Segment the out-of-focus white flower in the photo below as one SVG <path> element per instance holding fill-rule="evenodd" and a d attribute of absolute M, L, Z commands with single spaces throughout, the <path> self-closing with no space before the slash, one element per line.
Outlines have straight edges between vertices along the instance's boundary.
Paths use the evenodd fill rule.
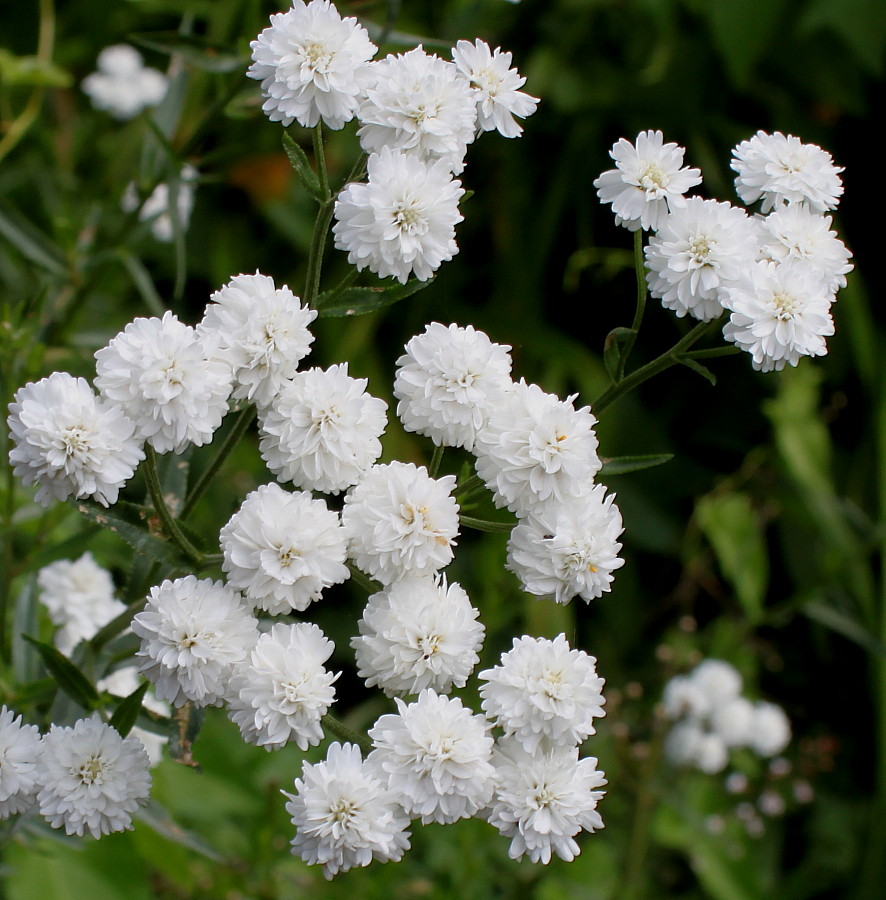
<path fill-rule="evenodd" d="M 121 667 L 96 683 L 96 689 L 100 692 L 104 691 L 121 698 L 126 698 L 141 686 L 142 680 L 139 676 L 137 665 Z M 142 743 L 148 755 L 151 767 L 155 766 L 163 759 L 163 749 L 168 742 L 168 737 L 147 730 L 136 725 L 129 732 Z M 152 691 L 148 690 L 143 697 L 142 706 L 149 710 L 162 716 L 169 717 L 171 712 L 169 704 L 157 699 Z"/>
<path fill-rule="evenodd" d="M 490 413 L 486 426 L 478 433 L 475 447 L 477 473 L 493 493 L 496 506 L 506 506 L 519 516 L 525 516 L 538 511 L 545 503 L 562 503 L 589 487 L 602 465 L 597 453 L 598 442 L 594 430 L 596 420 L 588 406 L 576 410 L 570 397 L 565 402 L 555 395 L 545 393 L 538 385 L 525 383 L 522 378 Z"/>
<path fill-rule="evenodd" d="M 662 219 L 657 233 L 651 237 L 645 249 L 648 285 L 652 296 L 661 299 L 663 307 L 674 310 L 678 318 L 689 314 L 703 322 L 718 317 L 723 311 L 723 298 L 726 290 L 737 282 L 758 257 L 758 230 L 754 222 L 743 210 L 726 203 L 690 197 L 685 203 Z"/>
<path fill-rule="evenodd" d="M 551 502 L 532 515 L 517 524 L 510 536 L 506 567 L 517 575 L 525 591 L 537 596 L 552 596 L 558 603 L 567 604 L 576 594 L 588 602 L 610 590 L 614 571 L 625 563 L 618 555 L 622 545 L 617 540 L 623 530 L 622 518 L 613 495 L 606 495 L 606 486 L 599 484 L 564 502 Z"/>
<path fill-rule="evenodd" d="M 597 769 L 597 758 L 578 759 L 578 747 L 556 746 L 544 752 L 532 754 L 514 740 L 505 739 L 499 742 L 493 755 L 496 777 L 495 795 L 484 817 L 510 841 L 509 856 L 516 860 L 527 854 L 532 862 L 548 864 L 554 855 L 571 862 L 581 851 L 574 837 L 581 831 L 593 832 L 605 827 L 596 806 L 605 793 L 597 789 L 606 784 L 605 774 Z"/>
<path fill-rule="evenodd" d="M 470 82 L 455 65 L 425 51 L 420 45 L 407 53 L 390 56 L 367 65 L 365 85 L 357 116 L 361 124 L 358 134 L 363 149 L 368 153 L 377 153 L 386 148 L 405 151 L 428 161 L 442 160 L 450 171 L 457 174 L 462 171 L 468 144 L 474 140 L 477 121 L 477 107 Z"/>
<path fill-rule="evenodd" d="M 776 704 L 764 701 L 760 701 L 754 705 L 753 718 L 750 729 L 750 746 L 760 755 L 766 757 L 775 756 L 783 751 L 789 743 L 791 736 L 791 728 L 789 719 L 783 709 Z"/>
<path fill-rule="evenodd" d="M 97 71 L 87 76 L 80 86 L 89 97 L 95 108 L 106 112 L 121 121 L 135 117 L 145 108 L 156 106 L 165 98 L 168 85 L 167 78 L 158 70 L 144 66 L 142 56 L 132 46 L 122 44 L 106 47 L 98 56 Z"/>
<path fill-rule="evenodd" d="M 67 656 L 80 641 L 92 638 L 98 630 L 124 611 L 126 607 L 114 597 L 115 588 L 110 573 L 96 563 L 91 553 L 86 552 L 78 560 L 58 560 L 38 570 L 37 580 L 40 591 L 38 598 L 48 611 L 51 620 L 59 629 L 54 636 L 54 645 Z"/>
<path fill-rule="evenodd" d="M 551 746 L 576 745 L 595 732 L 593 718 L 605 715 L 602 691 L 604 680 L 597 675 L 595 658 L 580 650 L 570 648 L 563 633 L 553 640 L 525 636 L 513 639 L 513 648 L 501 656 L 501 665 L 480 672 L 482 705 L 486 715 L 522 744 L 529 753 L 536 753 L 546 739 Z"/>
<path fill-rule="evenodd" d="M 670 679 L 665 686 L 663 698 L 663 706 L 665 714 L 669 719 L 676 720 L 686 717 L 695 718 L 703 716 L 708 712 L 709 706 L 708 698 L 704 691 L 687 675 L 677 675 Z"/>
<path fill-rule="evenodd" d="M 511 67 L 512 54 L 496 48 L 493 52 L 485 41 L 477 39 L 473 44 L 461 39 L 452 51 L 453 60 L 457 68 L 470 82 L 477 105 L 477 126 L 480 131 L 498 130 L 505 138 L 519 137 L 523 129 L 515 120 L 514 116 L 524 118 L 534 113 L 539 100 L 519 90 L 527 81 L 516 69 Z"/>
<path fill-rule="evenodd" d="M 762 372 L 779 371 L 787 364 L 796 366 L 802 356 L 821 356 L 827 353 L 826 337 L 834 334 L 834 324 L 830 311 L 833 298 L 816 270 L 802 260 L 789 259 L 781 263 L 758 262 L 738 284 L 727 291 L 724 304 L 731 314 L 723 332 L 725 338 L 751 354 L 753 367 Z"/>
<path fill-rule="evenodd" d="M 178 227 L 183 233 L 187 228 L 194 203 L 195 185 L 199 174 L 193 166 L 184 165 L 176 179 L 159 184 L 142 204 L 135 185 L 131 182 L 125 190 L 121 202 L 124 212 L 139 211 L 138 217 L 140 221 L 150 222 L 152 235 L 157 241 L 168 243 L 172 241 L 177 230 L 173 220 L 173 209 Z"/>
<path fill-rule="evenodd" d="M 351 644 L 355 651 L 359 674 L 369 687 L 378 686 L 388 695 L 417 694 L 428 687 L 445 694 L 454 686 L 463 687 L 478 661 L 485 630 L 465 591 L 457 584 L 428 576 L 398 581 L 370 597 L 359 624 L 360 634 L 352 639 Z"/>
<path fill-rule="evenodd" d="M 136 318 L 104 348 L 96 352 L 96 386 L 106 399 L 119 405 L 135 424 L 137 436 L 151 444 L 157 452 L 181 452 L 190 444 L 200 446 L 210 441 L 225 414 L 232 387 L 230 366 L 213 357 L 194 329 L 180 321 L 168 310 L 162 318 Z"/>
<path fill-rule="evenodd" d="M 610 155 L 615 161 L 617 168 L 603 173 L 593 182 L 601 202 L 611 204 L 618 225 L 623 225 L 631 231 L 658 229 L 667 213 L 683 206 L 686 201 L 683 195 L 692 187 L 702 182 L 701 171 L 696 168 L 682 167 L 684 150 L 674 142 L 663 143 L 663 133 L 659 131 L 644 131 L 637 136 L 636 145 L 623 138 L 613 145 Z"/>
<path fill-rule="evenodd" d="M 409 819 L 403 812 L 395 793 L 389 790 L 381 774 L 362 760 L 359 746 L 335 742 L 330 745 L 325 761 L 315 764 L 304 762 L 302 777 L 295 779 L 295 793 L 281 792 L 289 799 L 285 807 L 296 830 L 292 843 L 292 853 L 302 858 L 306 863 L 323 865 L 325 878 L 331 879 L 338 872 L 368 865 L 374 859 L 382 861 L 399 860 L 409 845 Z"/>
<path fill-rule="evenodd" d="M 495 408 L 511 385 L 510 346 L 493 343 L 486 334 L 469 325 L 463 328 L 453 324 L 447 327 L 435 322 L 426 326 L 425 332 L 412 338 L 405 346 L 405 354 L 398 359 L 393 394 L 399 399 L 397 413 L 406 429 L 430 437 L 435 444 L 473 449 L 476 434 L 484 425 L 491 409 Z"/>
<path fill-rule="evenodd" d="M 222 565 L 231 586 L 241 591 L 249 602 L 273 615 L 305 610 L 310 603 L 319 599 L 323 590 L 348 578 L 350 573 L 346 566 L 347 539 L 337 513 L 329 509 L 324 501 L 302 492 L 289 493 L 274 482 L 260 487 L 246 497 L 240 509 L 220 531 L 220 543 L 224 558 Z"/>
<path fill-rule="evenodd" d="M 271 121 L 279 121 L 287 127 L 295 120 L 305 127 L 312 127 L 321 121 L 336 131 L 353 118 L 358 106 L 358 96 L 361 92 L 361 73 L 378 48 L 369 40 L 367 30 L 352 17 L 342 19 L 334 5 L 326 0 L 312 0 L 308 4 L 295 0 L 290 10 L 270 16 L 271 24 L 250 44 L 253 62 L 246 74 L 260 82 L 265 101 L 262 108 Z"/>
<path fill-rule="evenodd" d="M 220 705 L 235 667 L 244 663 L 258 638 L 257 622 L 238 594 L 222 583 L 189 575 L 174 581 L 167 580 L 151 589 L 145 610 L 134 617 L 132 629 L 142 640 L 137 656 L 144 658 L 139 671 L 155 684 L 157 696 L 179 707 L 189 700 L 198 706 Z"/>
<path fill-rule="evenodd" d="M 494 770 L 490 762 L 493 746 L 488 723 L 482 716 L 473 714 L 459 699 L 439 695 L 431 689 L 425 689 L 414 702 L 408 705 L 396 697 L 398 715 L 382 715 L 368 733 L 375 748 L 367 759 L 387 775 L 390 787 L 409 816 L 420 816 L 423 823 L 437 822 L 445 825 L 474 815 L 488 804 L 492 796 Z"/>
<path fill-rule="evenodd" d="M 805 203 L 814 211 L 822 213 L 836 208 L 843 191 L 840 175 L 844 168 L 835 166 L 831 155 L 816 145 L 802 143 L 799 138 L 777 132 L 770 135 L 760 130 L 751 138 L 738 144 L 733 150 L 732 169 L 738 173 L 735 182 L 737 192 L 744 203 L 751 204 L 762 198 L 762 211 L 766 212 L 785 203 Z"/>
<path fill-rule="evenodd" d="M 432 479 L 424 467 L 396 461 L 388 464 L 374 466 L 365 477 L 345 498 L 342 520 L 350 541 L 349 555 L 360 570 L 386 584 L 411 576 L 431 575 L 448 564 L 453 558 L 459 522 L 459 507 L 452 495 L 456 480 L 453 475 Z"/>
<path fill-rule="evenodd" d="M 110 833 L 131 829 L 132 814 L 148 800 L 151 781 L 148 756 L 141 742 L 134 735 L 123 739 L 117 731 L 94 715 L 90 718 L 78 720 L 73 727 L 61 727 L 53 723 L 42 741 L 42 751 L 38 758 L 39 810 L 53 828 L 64 827 L 67 834 L 82 836 L 88 831 L 95 839 Z"/>
<path fill-rule="evenodd" d="M 38 757 L 42 749 L 38 727 L 34 725 L 23 725 L 21 715 L 17 716 L 4 705 L 0 709 L 0 821 L 28 809 L 35 803 L 38 785 L 36 773 Z"/>
<path fill-rule="evenodd" d="M 286 285 L 277 289 L 272 278 L 256 272 L 255 275 L 237 275 L 212 296 L 202 321 L 197 325 L 197 333 L 205 340 L 210 337 L 216 355 L 220 356 L 231 366 L 234 382 L 233 398 L 246 398 L 260 406 L 267 406 L 280 390 L 286 380 L 294 376 L 303 357 L 307 355 L 314 338 L 308 327 L 317 316 L 317 312 L 302 306 L 299 300 Z"/>
<path fill-rule="evenodd" d="M 709 658 L 704 660 L 695 667 L 689 676 L 693 684 L 700 690 L 706 701 L 705 713 L 709 714 L 715 709 L 739 696 L 742 689 L 742 679 L 740 674 L 734 666 L 724 660 Z"/>
<path fill-rule="evenodd" d="M 323 665 L 334 650 L 334 645 L 314 623 L 301 623 L 290 625 L 278 623 L 268 632 L 260 636 L 248 661 L 236 666 L 227 691 L 228 714 L 247 742 L 265 747 L 268 751 L 279 749 L 292 739 L 302 751 L 320 742 L 324 736 L 320 721 L 334 700 L 333 684 L 341 674 L 328 672 Z"/>
<path fill-rule="evenodd" d="M 300 488 L 337 493 L 360 481 L 382 452 L 380 438 L 387 424 L 386 403 L 366 392 L 367 380 L 349 377 L 347 363 L 330 366 L 327 370 L 316 368 L 295 374 L 281 389 L 268 407 L 260 412 L 260 452 L 268 466 L 282 481 L 290 481 Z"/>
<path fill-rule="evenodd" d="M 710 716 L 710 724 L 712 729 L 722 740 L 727 747 L 738 747 L 748 745 L 751 741 L 751 730 L 753 726 L 754 712 L 754 706 L 746 697 L 738 696 L 715 706 L 712 710 Z"/>
<path fill-rule="evenodd" d="M 404 284 L 412 273 L 420 281 L 427 281 L 444 261 L 450 260 L 459 251 L 455 239 L 455 225 L 463 219 L 457 205 L 464 192 L 459 181 L 453 178 L 445 161 L 427 162 L 394 149 L 383 147 L 370 156 L 367 164 L 368 178 L 366 183 L 350 183 L 340 193 L 335 203 L 335 247 L 348 252 L 348 261 L 361 271 L 366 268 L 383 278 L 394 277 Z"/>
<path fill-rule="evenodd" d="M 119 492 L 144 457 L 142 446 L 134 424 L 117 404 L 96 397 L 86 381 L 63 372 L 55 372 L 48 377 L 20 388 L 9 407 L 8 427 L 13 445 L 9 457 L 15 475 L 27 485 L 35 484 L 38 488 L 35 499 L 46 507 L 54 500 L 93 498 L 106 507 L 116 502 Z"/>
<path fill-rule="evenodd" d="M 728 747 L 720 735 L 707 729 L 700 721 L 688 719 L 672 727 L 667 736 L 664 747 L 667 758 L 676 765 L 687 765 L 695 767 L 708 774 L 714 774 L 723 770 L 728 762 Z"/>

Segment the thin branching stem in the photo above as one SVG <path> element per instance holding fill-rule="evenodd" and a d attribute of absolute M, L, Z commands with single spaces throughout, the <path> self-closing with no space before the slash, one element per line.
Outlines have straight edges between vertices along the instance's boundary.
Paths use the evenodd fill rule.
<path fill-rule="evenodd" d="M 146 457 L 144 469 L 146 481 L 154 508 L 160 519 L 164 532 L 193 562 L 202 563 L 203 555 L 188 539 L 181 530 L 171 513 L 164 499 L 158 471 L 156 452 L 150 444 L 146 444 Z"/>

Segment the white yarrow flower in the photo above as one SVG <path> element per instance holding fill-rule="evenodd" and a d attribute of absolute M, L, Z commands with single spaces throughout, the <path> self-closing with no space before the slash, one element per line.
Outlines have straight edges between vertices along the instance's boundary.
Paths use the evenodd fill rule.
<path fill-rule="evenodd" d="M 131 829 L 132 814 L 147 802 L 151 783 L 148 756 L 140 741 L 131 735 L 123 739 L 117 731 L 94 715 L 90 718 L 78 720 L 73 727 L 63 727 L 53 724 L 43 739 L 38 763 L 39 801 L 40 812 L 54 829 L 64 827 L 67 834 L 82 836 L 88 831 L 95 839 L 110 833 Z"/>
<path fill-rule="evenodd" d="M 720 735 L 709 729 L 706 723 L 690 718 L 677 724 L 669 731 L 664 744 L 664 752 L 669 761 L 676 765 L 692 766 L 708 774 L 714 774 L 723 770 L 728 763 L 729 749 L 726 743 Z"/>
<path fill-rule="evenodd" d="M 683 206 L 686 201 L 683 195 L 692 187 L 702 182 L 701 171 L 696 168 L 682 167 L 684 150 L 674 142 L 664 143 L 662 131 L 644 131 L 637 136 L 636 146 L 623 138 L 613 145 L 610 155 L 615 161 L 617 168 L 603 173 L 593 182 L 601 202 L 611 204 L 617 225 L 623 225 L 631 231 L 657 229 L 667 213 Z"/>
<path fill-rule="evenodd" d="M 37 484 L 36 501 L 45 506 L 56 500 L 92 498 L 106 507 L 116 502 L 119 492 L 144 457 L 141 441 L 134 424 L 117 404 L 96 396 L 86 381 L 63 372 L 56 372 L 48 377 L 20 388 L 9 407 L 8 425 L 13 446 L 9 455 L 14 474 L 27 485 Z"/>
<path fill-rule="evenodd" d="M 231 586 L 242 592 L 249 603 L 274 615 L 302 611 L 321 596 L 323 590 L 348 578 L 350 573 L 346 566 L 347 540 L 337 513 L 329 509 L 324 501 L 302 492 L 288 493 L 275 482 L 260 487 L 246 496 L 240 509 L 220 531 L 220 543 L 224 558 L 222 565 Z"/>
<path fill-rule="evenodd" d="M 334 5 L 326 0 L 311 0 L 309 4 L 295 0 L 290 10 L 270 16 L 270 23 L 250 45 L 253 62 L 246 74 L 260 82 L 265 101 L 262 108 L 271 121 L 280 121 L 286 127 L 294 120 L 306 127 L 313 127 L 321 121 L 336 131 L 355 116 L 361 91 L 361 73 L 378 48 L 369 40 L 368 31 L 352 17 L 342 19 Z"/>
<path fill-rule="evenodd" d="M 478 431 L 485 425 L 490 411 L 500 402 L 512 384 L 510 346 L 492 343 L 486 334 L 470 326 L 460 327 L 453 324 L 447 327 L 435 322 L 428 325 L 423 334 L 413 337 L 405 346 L 405 354 L 398 359 L 393 393 L 398 399 L 397 413 L 406 429 L 429 437 L 438 445 L 462 447 L 471 452 Z"/>
<path fill-rule="evenodd" d="M 37 761 L 42 748 L 38 726 L 22 724 L 22 715 L 16 717 L 14 712 L 3 705 L 0 709 L 0 820 L 6 819 L 15 814 L 26 811 L 34 804 L 38 787 L 37 780 Z"/>
<path fill-rule="evenodd" d="M 152 445 L 157 452 L 181 452 L 190 444 L 200 446 L 210 441 L 225 414 L 232 387 L 230 367 L 220 360 L 211 358 L 210 352 L 192 327 L 181 322 L 168 310 L 162 318 L 136 318 L 104 348 L 96 352 L 96 386 L 104 397 L 120 406 L 135 424 L 138 436 Z"/>
<path fill-rule="evenodd" d="M 374 859 L 382 861 L 399 860 L 409 846 L 408 817 L 404 814 L 396 796 L 386 785 L 381 774 L 362 760 L 359 746 L 334 742 L 330 746 L 325 760 L 317 764 L 303 763 L 302 777 L 295 780 L 295 793 L 281 792 L 289 799 L 285 807 L 296 830 L 291 852 L 310 864 L 322 864 L 326 878 L 330 879 L 339 872 L 368 865 Z"/>
<path fill-rule="evenodd" d="M 132 46 L 121 44 L 107 47 L 98 55 L 97 71 L 87 76 L 81 84 L 82 90 L 89 96 L 94 108 L 104 111 L 121 121 L 133 118 L 146 108 L 157 106 L 166 95 L 168 84 L 166 76 L 156 69 L 145 67 L 141 56 Z"/>
<path fill-rule="evenodd" d="M 464 706 L 459 698 L 448 698 L 428 689 L 421 692 L 415 703 L 407 704 L 397 698 L 398 715 L 382 715 L 368 733 L 375 748 L 367 759 L 387 775 L 390 787 L 409 816 L 420 816 L 423 823 L 437 822 L 445 825 L 475 815 L 488 804 L 492 796 L 494 770 L 490 762 L 493 746 L 489 723 Z"/>
<path fill-rule="evenodd" d="M 746 697 L 736 696 L 726 702 L 716 705 L 711 711 L 709 719 L 712 731 L 722 740 L 727 747 L 735 747 L 746 746 L 751 742 L 754 717 L 754 705 Z"/>
<path fill-rule="evenodd" d="M 759 701 L 754 705 L 753 718 L 750 728 L 750 745 L 755 752 L 764 757 L 776 756 L 786 748 L 791 738 L 791 728 L 789 719 L 783 709 L 776 704 L 764 701 Z"/>

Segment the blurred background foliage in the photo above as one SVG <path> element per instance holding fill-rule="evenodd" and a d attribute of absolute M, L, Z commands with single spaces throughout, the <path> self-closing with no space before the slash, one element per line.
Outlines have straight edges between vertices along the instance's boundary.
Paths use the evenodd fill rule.
<path fill-rule="evenodd" d="M 457 39 L 480 37 L 509 51 L 541 106 L 519 141 L 486 136 L 469 152 L 459 254 L 427 290 L 385 311 L 317 322 L 313 366 L 346 360 L 389 404 L 394 362 L 405 341 L 431 321 L 471 323 L 514 348 L 514 375 L 590 404 L 609 384 L 601 353 L 609 330 L 631 324 L 634 290 L 630 238 L 598 203 L 592 186 L 615 140 L 655 128 L 687 148 L 686 162 L 704 170 L 703 195 L 734 201 L 728 151 L 759 129 L 788 132 L 825 147 L 846 170 L 838 231 L 856 255 L 856 269 L 834 310 L 837 329 L 828 357 L 776 375 L 757 375 L 743 354 L 712 361 L 716 388 L 686 368 L 672 369 L 606 409 L 599 426 L 602 455 L 675 454 L 665 466 L 607 479 L 625 516 L 624 558 L 610 596 L 563 608 L 522 595 L 504 567 L 504 539 L 462 537 L 454 573 L 480 608 L 489 634 L 481 666 L 493 665 L 514 634 L 566 635 L 596 657 L 608 684 L 608 714 L 585 748 L 609 774 L 603 833 L 585 837 L 578 860 L 541 867 L 507 861 L 507 843 L 480 821 L 417 829 L 405 862 L 354 871 L 329 884 L 287 853 L 290 828 L 279 793 L 300 770 L 295 747 L 273 754 L 243 744 L 221 711 L 211 710 L 193 750 L 203 773 L 167 760 L 156 770 L 154 800 L 132 832 L 86 844 L 33 828 L 0 832 L 5 893 L 14 900 L 136 898 L 430 897 L 647 898 L 878 898 L 886 881 L 886 594 L 883 581 L 886 417 L 882 370 L 883 312 L 872 299 L 877 233 L 870 207 L 882 166 L 872 126 L 883 114 L 886 7 L 878 0 L 444 0 L 363 0 L 338 5 L 386 34 L 385 52 L 423 44 L 444 56 Z M 30 0 L 4 16 L 0 69 L 0 384 L 5 405 L 18 387 L 60 368 L 91 379 L 94 353 L 134 317 L 169 309 L 194 324 L 212 293 L 236 273 L 260 271 L 301 290 L 315 209 L 282 153 L 281 128 L 262 117 L 257 83 L 244 78 L 250 43 L 278 7 L 258 0 Z M 751 783 L 744 797 L 727 793 L 722 776 L 674 772 L 661 760 L 663 722 L 656 708 L 664 682 L 704 656 L 721 656 L 740 668 L 750 693 L 782 703 L 794 724 L 789 773 L 738 759 Z M 40 684 L 39 662 L 17 634 L 50 634 L 32 603 L 36 569 L 89 547 L 116 575 L 125 599 L 138 600 L 128 547 L 111 535 L 88 532 L 71 507 L 36 508 L 6 469 L 2 477 L 4 652 L 0 689 L 10 706 L 46 716 L 50 700 L 21 693 L 21 683 Z M 172 89 L 159 110 L 122 124 L 93 109 L 78 87 L 103 47 L 126 41 L 172 76 Z M 362 695 L 348 643 L 366 595 L 347 584 L 310 612 L 338 646 L 340 713 L 355 728 L 370 724 L 386 702 Z M 144 193 L 179 172 L 185 162 L 201 173 L 191 225 L 164 245 L 118 203 L 128 182 Z M 208 544 L 248 491 L 267 479 L 252 435 L 243 444 L 192 521 Z M 688 326 L 651 303 L 630 365 L 650 360 L 673 344 Z M 767 789 L 787 798 L 786 814 L 766 819 L 762 836 L 751 834 L 736 809 Z M 352 126 L 328 138 L 332 183 L 341 183 L 358 155 Z M 384 457 L 428 462 L 430 444 L 390 427 Z M 332 286 L 345 271 L 343 255 L 330 249 L 324 283 Z M 294 126 L 289 134 L 310 153 L 310 135 Z M 457 472 L 465 461 L 452 451 L 442 470 Z M 202 447 L 190 459 L 198 473 L 211 452 Z"/>

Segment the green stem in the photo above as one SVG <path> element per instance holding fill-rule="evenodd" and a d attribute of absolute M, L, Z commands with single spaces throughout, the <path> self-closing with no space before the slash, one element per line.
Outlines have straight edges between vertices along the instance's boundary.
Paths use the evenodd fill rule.
<path fill-rule="evenodd" d="M 515 526 L 516 522 L 498 522 L 481 519 L 461 514 L 459 518 L 460 525 L 484 532 L 491 533 L 510 533 Z"/>
<path fill-rule="evenodd" d="M 368 593 L 373 594 L 379 592 L 382 588 L 381 584 L 368 577 L 351 562 L 347 560 L 346 564 L 350 571 L 352 580 L 365 589 Z"/>
<path fill-rule="evenodd" d="M 199 565 L 203 559 L 203 554 L 195 548 L 183 533 L 176 522 L 164 500 L 158 472 L 156 452 L 150 444 L 145 444 L 146 462 L 144 469 L 147 484 L 154 508 L 160 519 L 165 533 L 191 560 Z"/>
<path fill-rule="evenodd" d="M 214 457 L 198 479 L 185 501 L 180 516 L 182 520 L 186 519 L 210 484 L 228 456 L 244 435 L 255 417 L 256 411 L 255 406 L 249 405 L 240 412 Z"/>
<path fill-rule="evenodd" d="M 364 756 L 370 752 L 372 748 L 372 744 L 367 736 L 360 734 L 351 729 L 328 712 L 321 718 L 321 724 L 324 729 L 330 731 L 336 736 L 347 742 L 353 743 L 359 746 L 363 752 Z"/>
<path fill-rule="evenodd" d="M 431 461 L 429 465 L 428 470 L 430 477 L 435 478 L 437 477 L 443 457 L 444 447 L 441 445 L 436 445 L 434 449 Z"/>
<path fill-rule="evenodd" d="M 319 122 L 314 128 L 312 133 L 315 158 L 317 167 L 317 173 L 320 186 L 324 201 L 329 202 L 332 198 L 330 191 L 325 159 L 325 154 L 323 142 L 322 122 Z"/>
<path fill-rule="evenodd" d="M 619 362 L 616 381 L 620 382 L 624 376 L 624 370 L 629 356 L 633 349 L 640 326 L 644 315 L 647 295 L 643 246 L 643 231 L 639 228 L 634 234 L 634 249 L 633 253 L 637 287 L 637 299 L 634 317 L 631 327 L 632 332 L 626 340 Z"/>
<path fill-rule="evenodd" d="M 318 123 L 313 132 L 313 140 L 318 179 L 324 200 L 320 207 L 315 222 L 309 254 L 303 303 L 310 308 L 315 308 L 320 286 L 323 258 L 326 241 L 334 210 L 334 204 L 329 185 L 323 144 L 322 123 Z"/>
<path fill-rule="evenodd" d="M 484 482 L 478 475 L 474 474 L 461 483 L 457 484 L 455 494 L 456 498 L 463 498 L 467 495 L 472 493 L 478 490 L 484 486 Z"/>

